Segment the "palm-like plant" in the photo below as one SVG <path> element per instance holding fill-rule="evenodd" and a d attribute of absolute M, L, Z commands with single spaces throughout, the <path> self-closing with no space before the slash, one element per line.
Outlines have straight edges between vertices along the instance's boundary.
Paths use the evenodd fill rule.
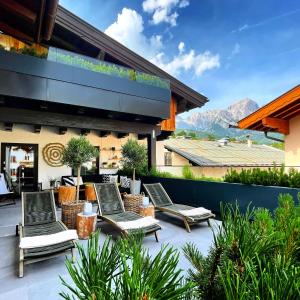
<path fill-rule="evenodd" d="M 84 250 L 83 246 L 78 244 L 79 256 L 79 262 L 73 265 L 70 259 L 66 261 L 67 268 L 74 284 L 70 284 L 61 278 L 63 285 L 69 290 L 70 294 L 63 292 L 59 294 L 66 300 L 74 299 L 109 300 L 131 299 L 129 300 L 148 300 L 183 299 L 191 293 L 192 284 L 183 281 L 182 271 L 177 268 L 178 262 L 178 253 L 172 248 L 162 248 L 157 255 L 152 258 L 142 245 L 142 235 L 129 236 L 127 239 L 120 239 L 113 243 L 109 236 L 100 249 L 99 245 L 99 233 L 95 233 L 89 240 L 87 250 Z"/>

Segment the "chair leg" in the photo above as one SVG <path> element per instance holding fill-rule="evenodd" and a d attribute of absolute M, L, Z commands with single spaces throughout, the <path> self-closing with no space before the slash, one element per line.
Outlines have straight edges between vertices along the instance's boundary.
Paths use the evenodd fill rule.
<path fill-rule="evenodd" d="M 159 242 L 157 230 L 154 234 L 155 236 L 156 242 Z"/>
<path fill-rule="evenodd" d="M 183 220 L 187 231 L 188 231 L 190 234 L 191 230 L 188 222 L 185 217 Z"/>
<path fill-rule="evenodd" d="M 23 250 L 20 250 L 19 265 L 19 276 L 21 279 L 24 275 L 24 257 Z"/>

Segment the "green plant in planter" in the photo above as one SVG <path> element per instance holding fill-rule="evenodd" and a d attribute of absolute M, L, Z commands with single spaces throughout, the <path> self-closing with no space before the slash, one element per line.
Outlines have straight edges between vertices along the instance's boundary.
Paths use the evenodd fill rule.
<path fill-rule="evenodd" d="M 293 197 L 287 194 L 279 195 L 279 205 L 273 216 L 267 209 L 248 209 L 246 213 L 242 214 L 237 205 L 222 207 L 222 225 L 214 235 L 214 244 L 205 258 L 194 244 L 187 244 L 184 248 L 184 253 L 194 268 L 189 271 L 190 279 L 197 285 L 198 299 L 240 299 L 244 300 L 261 299 L 300 299 L 300 205 L 295 205 Z"/>
<path fill-rule="evenodd" d="M 182 271 L 177 268 L 178 262 L 178 252 L 171 248 L 162 248 L 157 255 L 152 257 L 142 246 L 143 235 L 138 235 L 132 236 L 112 242 L 111 237 L 107 237 L 102 246 L 99 247 L 99 232 L 92 235 L 89 240 L 86 250 L 83 245 L 77 244 L 80 260 L 74 265 L 71 260 L 67 260 L 66 265 L 73 283 L 68 283 L 61 277 L 63 285 L 67 288 L 70 293 L 65 292 L 59 293 L 63 298 L 69 300 L 69 299 L 112 300 L 128 299 L 133 300 L 152 300 L 181 299 L 191 293 L 192 288 L 192 284 L 183 281 Z"/>
<path fill-rule="evenodd" d="M 68 143 L 64 149 L 62 153 L 62 163 L 76 170 L 77 170 L 77 182 L 76 201 L 78 204 L 79 197 L 80 177 L 81 165 L 90 161 L 98 155 L 98 151 L 83 135 L 78 138 L 72 138 Z"/>
<path fill-rule="evenodd" d="M 121 161 L 122 165 L 122 169 L 124 173 L 131 173 L 131 175 L 135 169 L 138 175 L 143 175 L 147 170 L 147 151 L 145 146 L 141 144 L 139 144 L 137 140 L 132 139 L 128 139 L 128 140 L 122 147 L 121 151 L 122 157 Z"/>

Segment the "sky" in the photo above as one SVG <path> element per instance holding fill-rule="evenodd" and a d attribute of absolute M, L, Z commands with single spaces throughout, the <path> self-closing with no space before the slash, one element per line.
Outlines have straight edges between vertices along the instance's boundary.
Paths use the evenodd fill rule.
<path fill-rule="evenodd" d="M 208 109 L 225 108 L 236 101 L 247 98 L 257 101 L 259 105 L 265 104 L 300 83 L 300 1 L 294 0 L 158 0 L 60 0 L 60 4 L 91 24 L 157 65 L 171 74 L 198 92 L 208 97 L 209 101 L 201 111 Z"/>

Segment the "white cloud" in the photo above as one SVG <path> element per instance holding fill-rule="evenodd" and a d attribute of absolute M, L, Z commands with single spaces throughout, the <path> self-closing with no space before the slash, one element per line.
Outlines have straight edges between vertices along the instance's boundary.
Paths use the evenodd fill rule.
<path fill-rule="evenodd" d="M 185 43 L 184 42 L 180 42 L 178 46 L 179 53 L 183 53 L 185 49 Z"/>
<path fill-rule="evenodd" d="M 169 73 L 175 76 L 179 76 L 182 72 L 191 71 L 193 75 L 200 76 L 207 70 L 220 67 L 220 59 L 218 54 L 212 54 L 209 50 L 202 53 L 196 53 L 196 51 L 192 49 L 188 52 L 184 49 L 186 48 L 185 43 L 181 41 L 178 45 L 178 53 L 171 60 L 165 53 L 162 36 L 158 35 L 154 35 L 148 38 L 144 33 L 144 29 L 142 16 L 138 14 L 134 9 L 123 8 L 121 13 L 118 15 L 117 20 L 106 29 L 105 33 L 152 62 Z"/>
<path fill-rule="evenodd" d="M 283 18 L 285 18 L 292 15 L 297 14 L 300 12 L 300 10 L 299 8 L 292 11 L 287 12 L 280 15 L 278 15 L 262 20 L 259 22 L 248 25 L 249 24 L 245 24 L 237 29 L 232 31 L 232 33 L 242 32 L 242 31 L 259 27 L 274 21 L 277 21 Z"/>
<path fill-rule="evenodd" d="M 152 23 L 156 25 L 164 22 L 169 24 L 172 26 L 176 26 L 177 24 L 177 19 L 179 15 L 176 9 L 179 8 L 183 8 L 188 6 L 190 1 L 186 0 L 144 0 L 142 4 L 143 8 L 144 11 L 148 13 L 153 14 L 152 17 Z"/>
<path fill-rule="evenodd" d="M 230 60 L 235 56 L 240 53 L 240 48 L 241 48 L 239 43 L 235 43 L 235 44 L 231 52 L 231 54 L 226 58 Z"/>
<path fill-rule="evenodd" d="M 170 61 L 162 52 L 156 55 L 151 61 L 158 66 L 163 69 L 167 72 L 175 76 L 179 76 L 183 71 L 191 71 L 197 76 L 201 76 L 205 71 L 216 68 L 220 68 L 220 58 L 218 54 L 214 55 L 210 51 L 206 51 L 202 53 L 196 54 L 195 50 L 191 49 L 188 53 L 184 53 L 182 46 L 183 43 L 181 42 L 178 47 L 179 49 L 179 53 Z"/>
<path fill-rule="evenodd" d="M 142 16 L 137 13 L 136 11 L 125 7 L 123 8 L 121 13 L 118 14 L 117 20 L 106 29 L 105 32 L 107 34 L 129 48 L 134 51 L 148 59 L 152 58 L 162 47 L 162 39 L 161 35 L 154 35 L 148 38 L 143 34 L 144 29 Z"/>

